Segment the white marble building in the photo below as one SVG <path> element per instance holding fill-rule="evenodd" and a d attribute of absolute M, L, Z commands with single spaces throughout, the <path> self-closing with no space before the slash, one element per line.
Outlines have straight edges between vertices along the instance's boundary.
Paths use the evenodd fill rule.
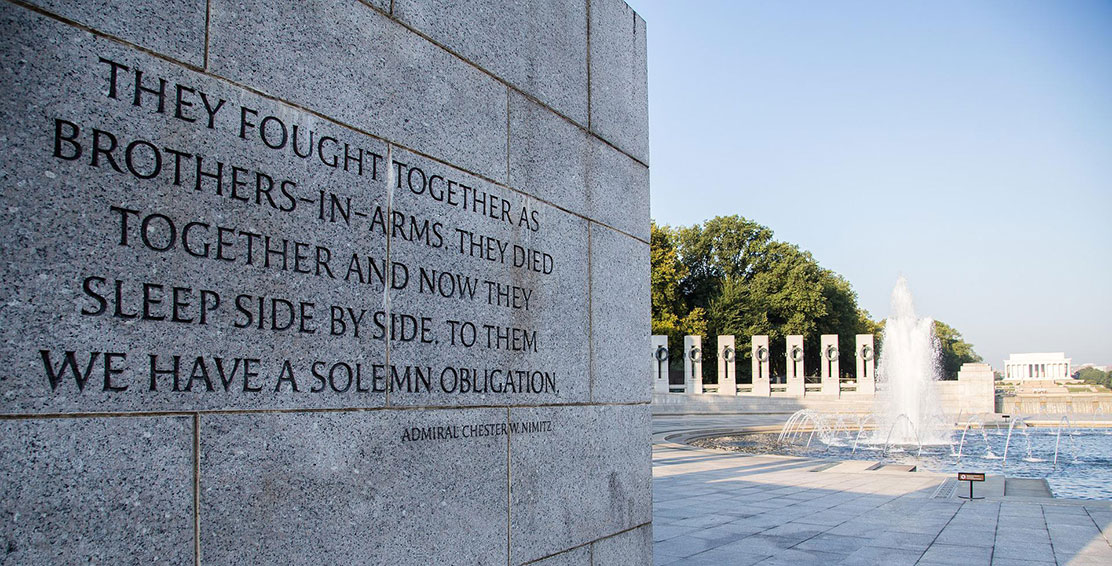
<path fill-rule="evenodd" d="M 1026 380 L 1042 380 L 1069 379 L 1072 373 L 1071 358 L 1066 358 L 1063 352 L 1055 353 L 1030 353 L 1012 354 L 1004 363 L 1004 379 L 1009 380 L 1021 381 Z"/>

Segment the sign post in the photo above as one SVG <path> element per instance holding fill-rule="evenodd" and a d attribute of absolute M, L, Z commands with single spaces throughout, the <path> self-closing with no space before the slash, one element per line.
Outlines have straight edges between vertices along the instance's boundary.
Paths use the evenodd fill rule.
<path fill-rule="evenodd" d="M 969 497 L 959 495 L 959 498 L 972 500 L 977 499 L 984 499 L 984 497 L 974 497 L 973 492 L 973 482 L 981 482 L 985 481 L 985 473 L 958 472 L 958 481 L 965 481 L 969 482 Z"/>

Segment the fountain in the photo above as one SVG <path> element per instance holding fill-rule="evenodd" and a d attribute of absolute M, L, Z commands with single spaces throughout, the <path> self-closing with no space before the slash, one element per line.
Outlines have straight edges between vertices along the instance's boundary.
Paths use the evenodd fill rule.
<path fill-rule="evenodd" d="M 1058 456 L 1061 437 L 1062 424 L 1064 423 L 1069 427 L 1068 431 L 1071 447 L 1072 447 L 1073 428 L 1068 416 L 1063 416 L 1059 421 L 1057 429 L 1053 461 L 1054 469 L 1057 469 Z"/>
<path fill-rule="evenodd" d="M 1025 417 L 1021 417 L 1012 420 L 1009 425 L 1003 453 L 1003 458 L 1001 467 L 1001 471 L 1005 469 L 1007 464 L 1007 459 L 1013 430 L 1017 424 L 1022 424 L 1026 427 Z"/>
<path fill-rule="evenodd" d="M 861 451 L 869 451 L 866 457 L 910 463 L 927 470 L 949 472 L 965 469 L 980 469 L 1018 477 L 1047 477 L 1053 492 L 1087 498 L 1112 498 L 1112 468 L 1106 464 L 1112 460 L 1109 432 L 1074 428 L 1068 417 L 1062 417 L 1049 433 L 1039 434 L 1038 422 L 1027 423 L 1029 417 L 1020 415 L 1001 421 L 991 412 L 968 414 L 959 411 L 956 420 L 947 420 L 940 406 L 937 381 L 940 375 L 939 347 L 932 318 L 918 318 L 906 280 L 900 277 L 891 295 L 891 312 L 882 337 L 877 376 L 878 388 L 871 415 L 822 414 L 811 409 L 801 409 L 787 419 L 778 437 L 768 438 L 768 442 L 736 436 L 727 443 L 740 451 L 763 454 L 768 452 L 835 459 L 862 458 Z M 1073 455 L 1061 466 L 1059 460 L 1065 451 Z M 1062 444 L 1062 432 L 1066 433 L 1066 446 Z M 1021 435 L 1023 450 L 1018 448 Z"/>
<path fill-rule="evenodd" d="M 975 415 L 967 422 L 961 434 L 956 455 L 955 463 L 960 463 L 962 458 L 965 443 L 967 434 L 970 428 L 977 427 L 980 429 L 982 440 L 985 446 L 985 458 L 992 459 L 996 459 L 996 455 L 992 452 L 983 418 L 979 415 Z"/>
<path fill-rule="evenodd" d="M 875 417 L 871 414 L 865 416 L 859 420 L 858 425 L 858 431 L 852 448 L 851 455 L 856 453 L 858 444 L 860 441 L 862 433 L 865 431 L 865 425 L 870 421 L 875 424 Z"/>
<path fill-rule="evenodd" d="M 916 314 L 911 293 L 905 278 L 900 276 L 891 295 L 891 315 L 885 323 L 877 375 L 879 389 L 874 412 L 877 424 L 872 442 L 901 445 L 930 445 L 950 443 L 951 428 L 943 416 L 934 385 L 939 375 L 939 347 L 933 332 L 934 322 L 932 318 L 919 318 Z"/>

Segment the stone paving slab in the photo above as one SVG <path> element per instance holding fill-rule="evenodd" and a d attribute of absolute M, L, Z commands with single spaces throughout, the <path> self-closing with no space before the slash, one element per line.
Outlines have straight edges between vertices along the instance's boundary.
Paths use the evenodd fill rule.
<path fill-rule="evenodd" d="M 1112 502 L 1004 495 L 1005 478 L 975 486 L 976 496 L 987 495 L 984 500 L 932 499 L 940 484 L 952 476 L 922 472 L 879 472 L 859 463 L 830 466 L 829 462 L 813 459 L 750 455 L 697 449 L 667 440 L 676 438 L 684 420 L 654 418 L 654 564 L 769 566 L 783 565 L 988 566 L 1112 566 Z M 747 415 L 747 424 L 764 424 L 777 416 L 769 415 L 762 419 Z M 702 418 L 700 426 L 717 422 Z"/>

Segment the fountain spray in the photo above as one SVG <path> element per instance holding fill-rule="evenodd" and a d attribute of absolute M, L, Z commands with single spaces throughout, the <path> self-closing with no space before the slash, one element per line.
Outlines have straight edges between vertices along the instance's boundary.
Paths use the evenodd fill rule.
<path fill-rule="evenodd" d="M 891 313 L 885 324 L 877 373 L 878 389 L 874 409 L 877 425 L 873 441 L 901 445 L 944 444 L 949 442 L 950 431 L 943 415 L 934 384 L 939 379 L 940 371 L 938 342 L 934 334 L 934 321 L 930 318 L 919 318 L 915 311 L 912 295 L 905 277 L 900 276 L 892 293 L 890 305 Z"/>

